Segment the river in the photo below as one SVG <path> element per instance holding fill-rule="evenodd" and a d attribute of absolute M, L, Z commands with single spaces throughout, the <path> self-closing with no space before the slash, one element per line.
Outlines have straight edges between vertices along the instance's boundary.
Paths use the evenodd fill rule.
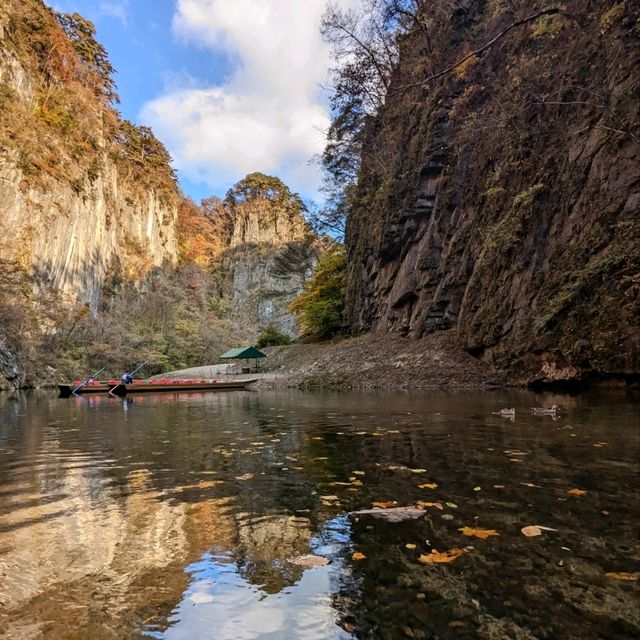
<path fill-rule="evenodd" d="M 504 390 L 488 392 L 362 393 L 242 392 L 59 399 L 49 391 L 0 395 L 0 639 L 97 639 L 150 638 L 162 640 L 481 638 L 628 638 L 640 635 L 639 592 L 640 551 L 639 484 L 640 424 L 637 398 L 621 391 L 573 396 Z M 371 508 L 375 502 L 386 508 L 417 505 L 424 511 L 418 518 L 397 522 L 349 512 Z M 560 417 L 531 415 L 531 405 L 560 405 Z M 312 569 L 291 561 L 310 553 L 330 561 Z M 493 414 L 504 406 L 517 409 L 514 419 Z"/>

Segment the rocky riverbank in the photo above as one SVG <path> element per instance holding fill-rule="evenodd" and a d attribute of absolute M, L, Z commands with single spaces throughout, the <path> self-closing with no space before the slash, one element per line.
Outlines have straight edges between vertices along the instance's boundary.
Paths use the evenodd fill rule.
<path fill-rule="evenodd" d="M 453 331 L 435 333 L 419 340 L 413 340 L 392 334 L 369 334 L 327 343 L 305 344 L 301 343 L 265 349 L 268 354 L 266 369 L 274 376 L 259 383 L 262 386 L 275 384 L 303 388 L 405 389 L 416 388 L 482 388 L 502 385 L 505 381 L 496 371 L 482 361 L 467 354 L 462 348 Z"/>

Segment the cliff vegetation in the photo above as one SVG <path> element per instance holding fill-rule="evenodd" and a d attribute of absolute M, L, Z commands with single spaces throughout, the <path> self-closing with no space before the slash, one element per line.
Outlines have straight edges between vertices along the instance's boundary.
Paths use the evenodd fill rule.
<path fill-rule="evenodd" d="M 362 69 L 338 64 L 335 88 L 338 112 L 328 150 L 332 163 L 355 163 L 356 177 L 346 194 L 348 265 L 346 319 L 353 331 L 397 332 L 415 339 L 435 331 L 454 329 L 469 352 L 511 373 L 515 380 L 570 380 L 611 375 L 632 376 L 640 372 L 640 225 L 640 124 L 638 119 L 640 28 L 638 4 L 630 1 L 586 2 L 524 2 L 499 0 L 458 2 L 373 2 L 372 17 L 362 16 Z M 342 52 L 351 15 L 335 14 L 328 35 Z M 384 45 L 398 58 L 389 67 Z"/>

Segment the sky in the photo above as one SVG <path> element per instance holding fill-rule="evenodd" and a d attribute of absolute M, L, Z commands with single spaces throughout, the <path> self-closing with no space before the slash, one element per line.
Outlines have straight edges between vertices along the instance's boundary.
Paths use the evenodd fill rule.
<path fill-rule="evenodd" d="M 329 124 L 328 95 L 320 86 L 325 82 L 330 60 L 328 50 L 320 35 L 319 25 L 327 0 L 47 0 L 58 11 L 79 13 L 95 23 L 98 40 L 104 45 L 117 72 L 116 79 L 121 100 L 120 109 L 124 117 L 136 123 L 150 126 L 171 152 L 183 191 L 197 201 L 211 195 L 223 196 L 228 188 L 248 173 L 258 171 L 277 176 L 306 199 L 319 200 L 320 169 L 312 159 L 323 150 L 325 133 Z M 338 4 L 347 7 L 355 0 L 339 0 Z"/>

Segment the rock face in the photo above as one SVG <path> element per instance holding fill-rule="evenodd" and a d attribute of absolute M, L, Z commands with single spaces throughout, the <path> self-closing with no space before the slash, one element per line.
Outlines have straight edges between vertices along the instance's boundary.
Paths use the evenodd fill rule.
<path fill-rule="evenodd" d="M 87 136 L 96 134 L 95 144 L 105 150 L 99 154 L 94 174 L 75 181 L 48 179 L 44 182 L 28 181 L 20 165 L 21 148 L 19 142 L 12 146 L 10 134 L 3 139 L 10 142 L 0 145 L 0 258 L 14 260 L 34 272 L 35 283 L 46 284 L 62 290 L 80 303 L 87 303 L 96 310 L 101 285 L 108 270 L 117 262 L 126 265 L 133 261 L 139 276 L 141 267 L 148 267 L 174 261 L 176 257 L 174 227 L 177 210 L 175 199 L 159 196 L 154 189 L 134 188 L 126 183 L 107 150 L 104 138 L 99 132 L 88 131 Z M 16 46 L 5 29 L 0 16 L 0 84 L 13 108 L 33 112 L 41 109 L 33 84 L 42 78 L 30 76 L 12 50 Z M 0 120 L 4 135 L 17 125 L 9 121 L 10 111 L 6 108 Z M 34 20 L 45 8 L 34 5 L 33 11 L 27 15 Z M 95 110 L 102 108 L 96 103 Z"/>
<path fill-rule="evenodd" d="M 113 165 L 106 165 L 101 176 L 80 196 L 65 184 L 44 193 L 36 189 L 21 190 L 22 175 L 10 158 L 0 158 L 0 200 L 3 214 L 0 220 L 0 257 L 16 260 L 33 269 L 36 281 L 60 289 L 82 303 L 89 303 L 93 310 L 97 309 L 101 283 L 110 268 L 116 263 L 152 266 L 174 261 L 176 257 L 174 230 L 176 208 L 174 204 L 162 203 L 152 191 L 143 196 L 133 196 L 119 186 L 119 176 Z"/>
<path fill-rule="evenodd" d="M 515 21 L 533 13 L 529 2 L 462 3 L 430 2 L 417 29 L 405 40 L 385 107 L 368 123 L 356 204 L 347 224 L 349 259 L 347 318 L 354 331 L 396 332 L 416 338 L 437 330 L 455 328 L 468 351 L 526 380 L 567 380 L 595 374 L 634 374 L 640 370 L 640 155 L 638 117 L 638 10 L 627 3 L 574 1 L 563 2 L 560 13 L 542 16 L 515 28 L 483 53 L 433 81 L 416 84 L 482 46 Z"/>
<path fill-rule="evenodd" d="M 231 311 L 234 316 L 241 317 L 248 326 L 248 334 L 254 339 L 262 328 L 272 325 L 291 338 L 298 337 L 299 331 L 295 317 L 288 310 L 289 304 L 301 291 L 305 279 L 311 275 L 316 260 L 312 250 L 309 228 L 301 215 L 295 212 L 273 212 L 257 203 L 251 207 L 246 207 L 235 212 L 233 223 L 233 230 L 229 246 L 224 255 L 224 261 L 228 266 L 232 281 L 230 297 Z M 278 259 L 297 247 L 306 247 L 310 250 L 300 269 L 285 274 L 278 270 Z"/>

